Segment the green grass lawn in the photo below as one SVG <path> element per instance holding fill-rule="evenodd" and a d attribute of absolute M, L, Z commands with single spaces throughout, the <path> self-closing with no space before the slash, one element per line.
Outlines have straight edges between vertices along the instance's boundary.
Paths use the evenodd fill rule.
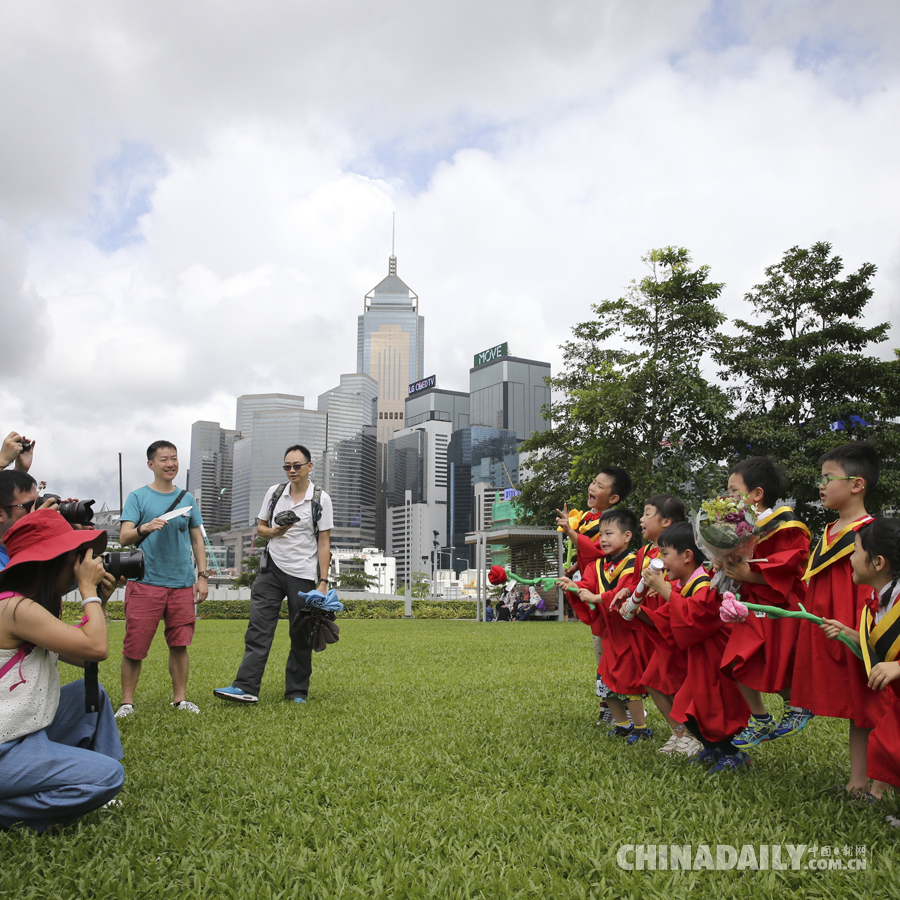
<path fill-rule="evenodd" d="M 536 623 L 486 625 L 469 621 L 343 621 L 340 642 L 315 657 L 310 701 L 306 706 L 282 701 L 287 625 L 280 623 L 259 705 L 248 707 L 214 700 L 211 689 L 231 683 L 242 652 L 245 621 L 198 621 L 188 696 L 202 707 L 200 717 L 169 709 L 170 688 L 161 633 L 144 665 L 134 716 L 121 723 L 127 777 L 120 808 L 93 813 L 75 825 L 38 837 L 29 832 L 0 833 L 0 891 L 7 898 L 155 897 L 296 898 L 592 898 L 889 897 L 900 882 L 895 850 L 898 833 L 882 820 L 899 809 L 893 798 L 876 811 L 830 795 L 827 789 L 847 776 L 846 724 L 816 719 L 803 734 L 753 752 L 753 769 L 710 779 L 703 768 L 655 752 L 665 738 L 660 716 L 650 713 L 659 740 L 629 748 L 597 728 L 590 632 L 580 624 Z M 757 845 L 866 846 L 867 871 L 626 871 L 615 860 L 621 844 Z M 118 672 L 123 624 L 113 623 L 111 660 L 101 665 L 101 679 L 118 705 Z"/>

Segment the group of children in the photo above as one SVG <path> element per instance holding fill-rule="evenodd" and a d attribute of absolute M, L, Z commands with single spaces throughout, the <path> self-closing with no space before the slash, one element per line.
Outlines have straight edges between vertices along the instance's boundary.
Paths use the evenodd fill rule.
<path fill-rule="evenodd" d="M 822 624 L 755 611 L 739 622 L 721 609 L 723 597 L 715 587 L 681 499 L 665 494 L 646 499 L 641 519 L 623 505 L 633 486 L 627 471 L 616 467 L 603 468 L 588 490 L 588 512 L 570 521 L 567 509 L 558 513 L 557 523 L 577 548 L 576 564 L 558 581 L 578 618 L 591 627 L 597 661 L 597 692 L 604 706 L 597 724 L 611 723 L 610 735 L 634 745 L 654 738 L 645 716 L 644 701 L 649 693 L 672 733 L 659 752 L 681 754 L 711 764 L 711 774 L 749 766 L 749 748 L 799 733 L 815 715 L 849 719 L 850 777 L 838 790 L 868 802 L 878 801 L 891 785 L 900 786 L 900 549 L 900 520 L 868 516 L 864 501 L 879 479 L 880 463 L 875 449 L 867 441 L 842 445 L 821 456 L 817 484 L 822 507 L 838 515 L 811 551 L 810 532 L 789 506 L 775 506 L 790 488 L 781 470 L 767 457 L 751 457 L 732 467 L 727 490 L 754 510 L 759 537 L 752 559 L 730 558 L 721 565 L 742 602 L 789 610 L 805 609 L 823 620 Z M 762 694 L 777 694 L 784 699 L 784 713 L 779 722 L 766 709 Z M 861 647 L 862 660 L 837 638 L 841 634 Z M 644 542 L 636 553 L 630 551 L 639 527 Z"/>

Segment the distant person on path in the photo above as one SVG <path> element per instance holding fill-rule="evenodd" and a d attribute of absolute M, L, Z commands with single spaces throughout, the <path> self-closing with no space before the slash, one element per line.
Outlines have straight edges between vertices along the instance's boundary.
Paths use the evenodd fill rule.
<path fill-rule="evenodd" d="M 208 575 L 200 509 L 192 495 L 185 490 L 179 491 L 173 483 L 179 469 L 176 447 L 171 442 L 159 440 L 147 448 L 147 464 L 154 476 L 153 482 L 130 493 L 122 510 L 120 542 L 123 546 L 139 544 L 144 554 L 145 574 L 141 581 L 128 581 L 124 604 L 126 625 L 121 672 L 122 702 L 116 713 L 118 719 L 135 713 L 134 696 L 142 666 L 161 620 L 165 620 L 165 637 L 169 650 L 169 669 L 173 686 L 172 708 L 199 714 L 199 708 L 185 698 L 189 667 L 188 650 L 194 631 L 196 614 L 194 604 L 204 601 L 208 595 Z M 191 551 L 199 571 L 195 579 Z M 165 518 L 183 508 L 185 513 Z"/>
<path fill-rule="evenodd" d="M 330 560 L 330 532 L 333 527 L 333 510 L 330 496 L 310 481 L 312 462 L 309 450 L 300 444 L 288 447 L 284 459 L 284 469 L 289 482 L 269 487 L 258 515 L 257 533 L 268 541 L 260 569 L 251 591 L 250 618 L 245 638 L 245 653 L 233 685 L 214 690 L 214 695 L 222 699 L 246 703 L 258 703 L 262 679 L 278 622 L 283 599 L 287 598 L 290 622 L 305 602 L 298 597 L 299 592 L 307 593 L 315 589 L 325 594 Z M 312 668 L 312 648 L 291 634 L 291 645 L 285 673 L 285 698 L 298 703 L 306 703 Z M 276 520 L 289 520 L 280 525 Z"/>

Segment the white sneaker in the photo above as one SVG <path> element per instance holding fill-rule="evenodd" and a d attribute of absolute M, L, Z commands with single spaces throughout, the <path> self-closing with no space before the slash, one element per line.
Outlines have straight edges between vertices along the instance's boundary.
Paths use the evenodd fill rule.
<path fill-rule="evenodd" d="M 701 743 L 691 736 L 685 736 L 679 739 L 673 751 L 688 757 L 693 757 L 704 747 Z"/>
<path fill-rule="evenodd" d="M 195 704 L 186 700 L 177 703 L 171 702 L 170 704 L 174 709 L 191 712 L 198 715 L 200 712 L 199 707 Z"/>
<path fill-rule="evenodd" d="M 673 752 L 677 744 L 683 737 L 677 733 L 673 733 L 668 740 L 658 750 L 658 752 L 668 754 Z"/>
<path fill-rule="evenodd" d="M 126 717 L 133 714 L 135 710 L 133 704 L 124 704 L 123 702 L 113 716 L 118 719 Z"/>

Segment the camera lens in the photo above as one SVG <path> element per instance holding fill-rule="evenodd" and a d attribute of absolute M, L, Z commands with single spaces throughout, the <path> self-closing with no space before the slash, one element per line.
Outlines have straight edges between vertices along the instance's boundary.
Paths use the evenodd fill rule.
<path fill-rule="evenodd" d="M 102 563 L 105 571 L 109 573 L 118 580 L 121 576 L 129 580 L 141 580 L 144 575 L 144 552 L 139 550 L 123 552 L 108 552 L 102 555 Z"/>
<path fill-rule="evenodd" d="M 38 498 L 36 506 L 40 507 L 47 499 L 55 499 L 58 503 L 58 511 L 70 525 L 91 525 L 93 518 L 93 508 L 94 500 L 74 501 L 63 501 L 57 495 L 46 494 Z"/>

